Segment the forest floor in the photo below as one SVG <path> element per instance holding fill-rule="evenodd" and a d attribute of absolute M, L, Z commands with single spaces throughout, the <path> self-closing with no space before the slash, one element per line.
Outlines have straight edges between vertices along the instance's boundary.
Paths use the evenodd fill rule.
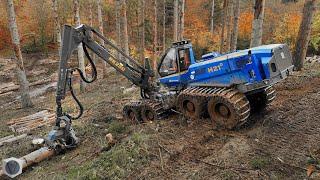
<path fill-rule="evenodd" d="M 307 178 L 307 170 L 311 163 L 316 168 L 320 159 L 320 63 L 311 64 L 307 63 L 304 71 L 295 73 L 286 80 L 276 85 L 277 98 L 265 111 L 251 116 L 248 123 L 235 131 L 222 131 L 213 130 L 210 121 L 206 119 L 188 120 L 177 114 L 164 120 L 142 124 L 133 124 L 122 119 L 122 109 L 123 105 L 133 99 L 139 98 L 139 92 L 135 89 L 126 93 L 125 89 L 132 89 L 130 83 L 121 76 L 114 72 L 107 77 L 89 85 L 85 93 L 78 94 L 85 108 L 85 115 L 78 121 L 74 121 L 74 128 L 82 143 L 75 149 L 49 159 L 27 169 L 18 179 L 146 179 L 303 179 Z M 18 96 L 18 92 L 4 97 L 0 97 L 0 137 L 12 134 L 5 122 L 11 119 L 25 116 L 46 109 L 55 110 L 55 95 L 53 90 L 33 99 L 34 107 L 27 109 L 21 109 L 19 103 L 14 99 Z M 0 147 L 0 158 L 19 157 L 31 152 L 37 148 L 31 145 L 32 138 L 46 136 L 51 127 L 46 127 L 32 131 L 26 139 Z M 40 61 L 35 63 L 27 63 L 27 71 L 31 72 L 35 69 L 45 68 L 48 70 L 36 76 L 30 77 L 31 81 L 40 78 L 52 76 L 59 64 L 41 65 Z M 100 148 L 106 146 L 105 134 L 112 133 L 117 142 L 110 150 L 99 153 Z M 69 96 L 65 101 L 64 108 L 67 112 L 76 113 L 77 109 Z M 6 82 L 11 80 L 4 75 L 0 77 L 0 82 Z M 317 171 L 312 176 L 316 179 L 320 177 Z M 57 61 L 57 57 L 51 57 L 53 62 Z M 39 59 L 39 57 L 28 57 L 32 59 Z M 0 73 L 3 69 L 0 65 Z"/>

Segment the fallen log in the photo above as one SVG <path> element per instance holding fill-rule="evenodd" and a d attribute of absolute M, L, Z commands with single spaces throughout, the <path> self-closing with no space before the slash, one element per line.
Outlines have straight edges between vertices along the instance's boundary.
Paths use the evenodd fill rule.
<path fill-rule="evenodd" d="M 7 93 L 11 91 L 15 91 L 19 89 L 21 87 L 18 85 L 14 85 L 0 89 L 0 94 L 2 94 Z M 53 81 L 50 79 L 43 79 L 38 81 L 37 81 L 29 84 L 30 87 L 43 84 Z"/>
<path fill-rule="evenodd" d="M 8 96 L 13 94 L 13 91 L 9 91 L 9 92 L 1 94 L 0 93 L 0 97 L 3 97 Z"/>
<path fill-rule="evenodd" d="M 42 110 L 44 111 L 41 111 L 31 115 L 19 118 L 13 119 L 8 122 L 7 121 L 7 125 L 14 124 L 20 122 L 32 120 L 36 118 L 43 117 L 47 114 L 48 114 L 48 111 L 46 110 Z"/>
<path fill-rule="evenodd" d="M 11 135 L 4 137 L 0 139 L 0 142 L 4 141 L 13 137 L 14 137 L 14 135 Z"/>
<path fill-rule="evenodd" d="M 7 122 L 7 125 L 9 125 L 9 128 L 14 132 L 26 132 L 37 128 L 42 127 L 46 125 L 53 124 L 55 121 L 55 114 L 53 113 L 49 113 L 48 110 L 44 110 L 34 114 L 20 118 L 11 120 L 12 121 Z"/>
<path fill-rule="evenodd" d="M 56 152 L 52 149 L 47 148 L 49 147 L 44 147 L 37 150 L 18 159 L 19 158 L 10 158 L 3 160 L 3 173 L 12 178 L 13 178 L 21 174 L 23 169 L 33 164 L 38 163 L 54 155 L 55 153 Z"/>
<path fill-rule="evenodd" d="M 2 146 L 6 143 L 16 142 L 15 141 L 25 138 L 26 136 L 27 138 L 27 134 L 21 134 L 23 135 L 16 136 L 9 139 L 5 140 L 1 142 L 0 141 L 0 146 Z"/>

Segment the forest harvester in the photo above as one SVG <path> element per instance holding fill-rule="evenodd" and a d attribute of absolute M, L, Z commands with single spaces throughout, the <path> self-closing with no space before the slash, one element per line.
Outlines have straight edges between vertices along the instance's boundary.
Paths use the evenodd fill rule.
<path fill-rule="evenodd" d="M 207 115 L 211 120 L 215 128 L 233 129 L 245 123 L 252 112 L 262 110 L 274 99 L 276 94 L 273 85 L 288 76 L 293 69 L 291 54 L 287 45 L 283 44 L 271 44 L 225 54 L 211 53 L 202 56 L 201 60 L 196 60 L 191 42 L 185 41 L 175 42 L 164 54 L 161 58 L 156 73 L 152 70 L 149 60 L 145 58 L 144 65 L 141 65 L 97 31 L 91 27 L 84 25 L 75 28 L 65 24 L 63 33 L 59 72 L 59 78 L 56 97 L 57 111 L 56 126 L 49 134 L 48 140 L 53 144 L 57 141 L 67 147 L 77 146 L 78 140 L 71 126 L 71 121 L 80 117 L 83 112 L 83 107 L 73 92 L 72 83 L 72 73 L 77 70 L 85 83 L 92 83 L 97 77 L 96 67 L 89 54 L 89 49 L 134 84 L 140 88 L 141 100 L 129 103 L 123 107 L 123 114 L 125 118 L 139 122 L 151 121 L 167 117 L 172 111 L 180 112 L 190 118 L 201 118 Z M 92 69 L 92 79 L 86 79 L 79 68 L 68 68 L 68 61 L 73 52 L 81 43 Z M 68 89 L 79 106 L 80 111 L 76 118 L 62 111 L 62 102 L 65 96 Z M 107 45 L 103 46 L 93 39 L 93 35 L 103 40 Z M 65 122 L 65 126 L 61 127 L 60 122 Z M 160 76 L 155 82 L 151 79 Z"/>
<path fill-rule="evenodd" d="M 3 166 L 6 174 L 11 177 L 17 176 L 31 162 L 37 162 L 47 157 L 70 148 L 76 147 L 79 142 L 71 125 L 73 120 L 80 118 L 83 113 L 83 107 L 75 95 L 72 85 L 72 75 L 77 70 L 84 82 L 91 83 L 97 79 L 97 71 L 94 63 L 89 54 L 89 49 L 134 84 L 140 88 L 141 100 L 129 103 L 123 107 L 124 118 L 138 122 L 151 121 L 167 117 L 172 112 L 179 112 L 192 119 L 208 116 L 216 128 L 232 129 L 246 123 L 251 113 L 263 109 L 274 99 L 276 94 L 273 85 L 288 76 L 293 69 L 291 54 L 287 45 L 279 44 L 266 45 L 225 54 L 211 53 L 202 56 L 200 60 L 195 60 L 195 55 L 190 42 L 186 41 L 175 42 L 162 56 L 156 73 L 152 69 L 147 58 L 142 66 L 93 28 L 83 25 L 75 28 L 65 24 L 62 39 L 62 45 L 60 55 L 59 73 L 56 95 L 56 122 L 55 126 L 46 139 L 46 146 L 30 154 L 19 160 L 15 158 L 6 160 Z M 70 68 L 68 62 L 73 52 L 81 44 L 92 69 L 92 77 L 88 80 L 79 68 Z M 62 102 L 68 90 L 81 110 L 75 118 L 63 111 Z M 105 41 L 105 46 L 101 45 L 92 37 Z"/>

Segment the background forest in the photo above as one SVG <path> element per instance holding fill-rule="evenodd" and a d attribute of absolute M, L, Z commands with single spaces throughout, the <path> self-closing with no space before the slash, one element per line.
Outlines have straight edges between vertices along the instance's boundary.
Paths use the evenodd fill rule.
<path fill-rule="evenodd" d="M 18 28 L 21 36 L 22 51 L 27 53 L 34 52 L 46 52 L 54 47 L 55 35 L 54 20 L 52 6 L 52 1 L 46 0 L 15 0 L 16 11 Z M 183 38 L 191 40 L 197 51 L 219 51 L 222 25 L 224 20 L 223 11 L 223 0 L 215 0 L 213 16 L 213 30 L 211 25 L 212 1 L 208 0 L 185 0 L 184 19 L 184 27 Z M 286 43 L 293 49 L 295 45 L 301 19 L 304 1 L 288 0 L 266 0 L 262 44 L 279 43 Z M 139 5 L 139 1 L 131 0 L 126 1 L 126 8 L 127 20 L 129 43 L 131 55 L 136 56 L 138 51 L 136 47 L 139 47 L 139 27 L 145 26 L 145 53 L 150 56 L 154 48 L 154 24 L 155 18 L 154 1 L 145 1 L 145 20 L 143 24 L 139 19 L 139 13 L 142 9 Z M 158 52 L 163 51 L 164 47 L 168 47 L 174 40 L 174 0 L 157 0 L 157 43 L 156 48 Z M 254 1 L 248 0 L 240 0 L 239 27 L 237 49 L 243 49 L 250 47 L 250 42 L 252 27 Z M 117 12 L 116 1 L 112 0 L 104 0 L 101 2 L 102 10 L 103 30 L 106 36 L 110 39 L 117 40 Z M 97 29 L 99 25 L 98 20 L 97 1 L 89 0 L 80 0 L 80 15 L 81 23 L 91 25 Z M 10 49 L 10 34 L 7 22 L 7 15 L 3 2 L 0 5 L 0 45 L 1 53 L 4 54 Z M 59 25 L 68 24 L 74 25 L 73 4 L 73 0 L 58 1 L 57 13 L 58 12 Z M 314 22 L 312 28 L 311 40 L 309 46 L 309 53 L 320 54 L 320 13 L 317 12 L 314 18 Z M 233 13 L 228 13 L 226 18 L 230 18 L 225 29 L 225 34 L 227 34 L 229 24 L 233 24 Z"/>

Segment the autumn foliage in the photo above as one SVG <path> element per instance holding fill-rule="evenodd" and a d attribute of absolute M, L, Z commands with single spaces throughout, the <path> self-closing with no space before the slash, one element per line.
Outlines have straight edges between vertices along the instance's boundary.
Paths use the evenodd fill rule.
<path fill-rule="evenodd" d="M 29 50 L 35 47 L 42 47 L 33 50 L 42 50 L 52 44 L 54 39 L 51 1 L 34 0 L 34 1 L 19 0 L 14 2 L 17 16 L 18 26 L 24 51 Z M 210 4 L 211 1 L 203 0 L 186 1 L 185 14 L 185 23 L 184 38 L 191 40 L 198 52 L 203 53 L 209 51 L 217 51 L 219 47 L 222 19 L 221 17 L 222 7 L 221 1 L 216 1 L 214 27 L 214 34 L 210 33 L 210 15 L 211 11 Z M 301 19 L 301 3 L 282 4 L 279 0 L 278 4 L 271 5 L 269 4 L 265 10 L 265 19 L 263 31 L 263 44 L 276 43 L 285 43 L 289 44 L 290 48 L 294 47 Z M 253 16 L 252 3 L 245 1 L 241 1 L 240 15 L 239 20 L 238 49 L 248 48 L 250 43 Z M 109 38 L 116 39 L 115 28 L 115 4 L 113 0 L 104 1 L 103 8 L 105 33 Z M 137 45 L 136 35 L 137 29 L 137 5 L 134 1 L 128 0 L 128 23 L 130 50 L 134 49 Z M 0 50 L 8 49 L 10 40 L 7 17 L 4 4 L 0 2 Z M 153 12 L 151 7 L 153 3 L 146 0 L 146 51 L 152 52 L 152 28 Z M 63 23 L 73 24 L 72 11 L 72 0 L 59 1 L 59 14 L 61 26 Z M 172 39 L 173 33 L 173 25 L 172 11 L 173 1 L 166 1 L 166 28 L 167 48 Z M 314 22 L 311 40 L 311 46 L 315 51 L 319 51 L 320 37 L 319 39 L 320 25 L 320 16 L 317 14 Z M 82 23 L 89 23 L 88 16 L 87 1 L 81 1 L 81 10 L 80 14 Z M 162 5 L 159 5 L 159 21 L 158 28 L 159 42 L 161 42 L 162 30 Z M 93 19 L 94 27 L 97 27 L 97 16 L 94 12 Z"/>

